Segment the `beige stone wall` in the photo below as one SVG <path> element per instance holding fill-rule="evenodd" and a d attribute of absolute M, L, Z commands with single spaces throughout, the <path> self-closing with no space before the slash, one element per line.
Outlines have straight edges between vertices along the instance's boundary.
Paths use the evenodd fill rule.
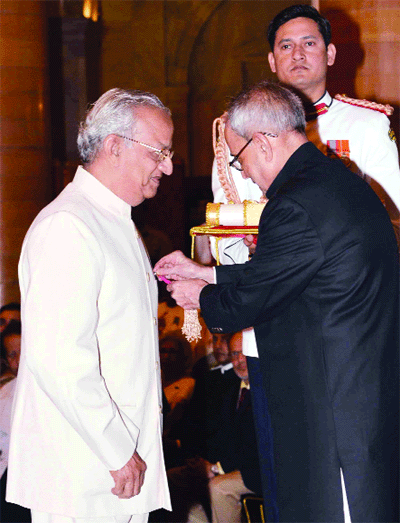
<path fill-rule="evenodd" d="M 320 8 L 322 12 L 326 12 L 331 20 L 334 29 L 333 38 L 334 43 L 339 42 L 339 60 L 346 62 L 352 67 L 357 65 L 354 80 L 354 94 L 358 97 L 393 105 L 396 109 L 392 122 L 398 132 L 398 109 L 400 104 L 400 3 L 396 0 L 320 0 Z M 358 42 L 359 47 L 357 54 L 361 50 L 362 55 L 360 63 L 354 64 L 354 51 Z M 329 14 L 333 10 L 337 11 L 337 15 L 333 21 Z M 341 20 L 351 19 L 351 24 L 341 24 Z M 345 77 L 343 84 L 349 82 Z M 348 29 L 353 23 L 353 29 Z"/>
<path fill-rule="evenodd" d="M 189 144 L 187 124 L 188 118 L 188 102 L 187 69 L 193 43 L 205 19 L 220 1 L 151 1 L 102 0 L 102 13 L 104 32 L 102 54 L 102 91 L 115 87 L 149 90 L 156 94 L 172 110 L 175 127 L 175 154 L 180 157 L 188 169 L 189 161 Z"/>
<path fill-rule="evenodd" d="M 158 94 L 163 95 L 165 84 L 164 38 L 163 1 L 154 1 L 156 2 L 116 0 L 103 0 L 102 7 L 104 29 L 102 55 L 103 75 L 103 86 L 104 90 L 114 87 L 141 89 L 151 89 Z"/>
<path fill-rule="evenodd" d="M 23 239 L 32 221 L 41 208 L 50 201 L 52 190 L 52 183 L 50 175 L 50 143 L 48 130 L 48 100 L 46 36 L 46 20 L 43 3 L 38 1 L 0 0 L 0 207 L 0 305 L 13 301 L 19 301 L 19 292 L 17 266 Z"/>
<path fill-rule="evenodd" d="M 232 96 L 247 83 L 251 83 L 267 76 L 269 72 L 266 62 L 267 47 L 265 35 L 265 29 L 269 21 L 279 10 L 295 2 L 287 0 L 275 0 L 271 3 L 258 0 L 198 0 L 132 1 L 102 0 L 102 15 L 104 31 L 102 55 L 102 91 L 116 86 L 149 90 L 158 95 L 172 110 L 175 124 L 174 146 L 176 153 L 184 162 L 187 175 L 200 175 L 209 176 L 213 157 L 211 134 L 212 120 L 223 112 L 227 97 Z"/>

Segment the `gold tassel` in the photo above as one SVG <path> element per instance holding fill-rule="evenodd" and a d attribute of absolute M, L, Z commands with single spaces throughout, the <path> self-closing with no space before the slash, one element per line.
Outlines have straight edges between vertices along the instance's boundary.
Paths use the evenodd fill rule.
<path fill-rule="evenodd" d="M 189 342 L 198 341 L 201 337 L 201 333 L 202 329 L 201 325 L 199 321 L 198 313 L 197 309 L 189 310 L 184 309 L 184 322 L 181 330 L 184 335 Z"/>

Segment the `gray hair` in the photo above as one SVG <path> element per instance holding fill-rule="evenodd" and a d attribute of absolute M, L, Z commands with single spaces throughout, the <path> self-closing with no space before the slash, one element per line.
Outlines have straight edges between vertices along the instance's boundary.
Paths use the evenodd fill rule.
<path fill-rule="evenodd" d="M 243 91 L 234 99 L 230 103 L 228 109 L 228 120 L 233 131 L 240 136 L 248 140 L 257 132 L 271 132 L 279 135 L 283 132 L 295 131 L 301 134 L 305 135 L 305 124 L 306 126 L 305 113 L 301 99 L 291 90 L 277 83 L 267 81 L 263 81 Z"/>
<path fill-rule="evenodd" d="M 154 107 L 160 109 L 170 116 L 171 112 L 154 94 L 138 90 L 125 90 L 117 88 L 113 88 L 102 95 L 92 106 L 88 112 L 84 121 L 80 124 L 77 143 L 80 156 L 84 164 L 89 164 L 94 161 L 102 147 L 104 141 L 107 136 L 111 134 L 117 134 L 124 135 L 128 133 L 134 134 L 136 122 L 136 109 L 143 107 Z"/>

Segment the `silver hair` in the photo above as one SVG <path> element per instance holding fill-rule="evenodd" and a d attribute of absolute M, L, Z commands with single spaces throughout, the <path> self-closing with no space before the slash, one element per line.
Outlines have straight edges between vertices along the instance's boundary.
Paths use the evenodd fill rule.
<path fill-rule="evenodd" d="M 80 124 L 77 142 L 79 153 L 83 163 L 88 164 L 92 163 L 96 158 L 101 148 L 106 137 L 111 134 L 117 134 L 124 135 L 127 133 L 134 134 L 136 122 L 136 109 L 143 107 L 154 107 L 160 109 L 170 116 L 171 114 L 170 110 L 161 102 L 157 96 L 151 93 L 138 90 L 125 90 L 118 88 L 113 88 L 102 95 L 92 106 L 88 112 L 84 121 Z"/>
<path fill-rule="evenodd" d="M 248 140 L 257 132 L 271 132 L 279 135 L 283 132 L 295 131 L 305 135 L 305 124 L 306 126 L 305 113 L 301 99 L 291 90 L 275 82 L 263 81 L 243 91 L 234 99 L 230 103 L 228 109 L 228 120 L 233 131 L 240 136 Z"/>

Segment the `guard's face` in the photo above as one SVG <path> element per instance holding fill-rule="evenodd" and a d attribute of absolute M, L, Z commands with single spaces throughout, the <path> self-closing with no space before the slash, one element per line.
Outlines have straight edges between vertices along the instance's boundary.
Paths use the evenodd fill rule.
<path fill-rule="evenodd" d="M 119 185 L 119 189 L 126 196 L 122 198 L 133 206 L 139 205 L 144 199 L 153 198 L 156 194 L 163 174 L 171 175 L 173 170 L 172 160 L 166 157 L 162 162 L 158 162 L 159 153 L 142 145 L 133 142 L 128 145 L 124 144 L 121 152 L 122 158 Z M 134 133 L 134 139 L 161 150 L 170 149 L 172 145 L 173 125 L 171 118 L 160 109 L 145 107 L 138 112 L 140 117 Z"/>
<path fill-rule="evenodd" d="M 285 23 L 277 30 L 273 52 L 269 53 L 268 58 L 271 69 L 277 75 L 279 80 L 287 85 L 297 88 L 302 92 L 313 102 L 317 101 L 325 92 L 327 67 L 334 64 L 336 52 L 334 45 L 330 43 L 326 49 L 324 40 L 315 21 L 308 18 L 299 17 Z"/>

